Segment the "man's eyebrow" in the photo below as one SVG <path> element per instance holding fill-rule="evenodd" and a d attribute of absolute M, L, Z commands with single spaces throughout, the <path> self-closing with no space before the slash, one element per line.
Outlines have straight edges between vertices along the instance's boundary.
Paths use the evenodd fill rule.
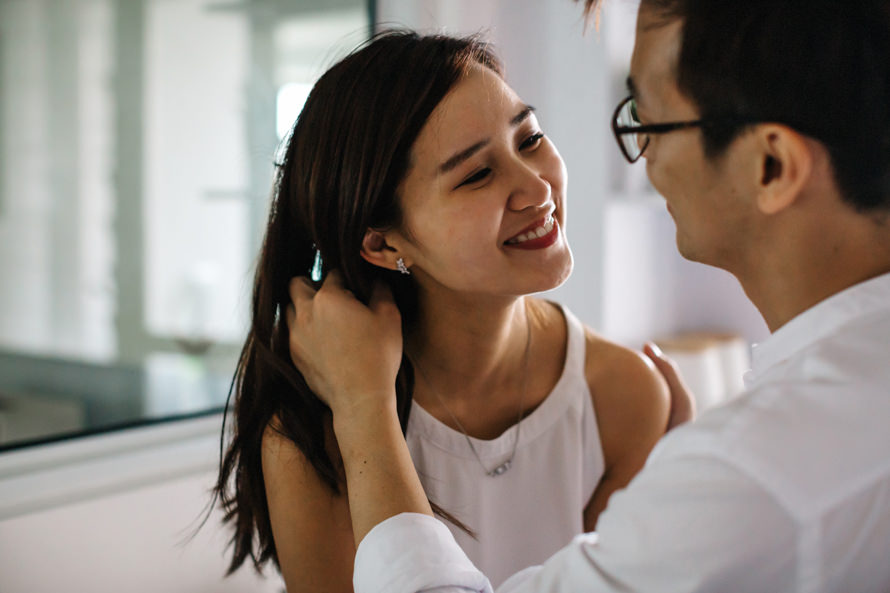
<path fill-rule="evenodd" d="M 475 154 L 490 143 L 490 139 L 485 139 L 453 155 L 440 165 L 439 169 L 439 174 L 443 174 L 452 170 Z M 519 113 L 510 120 L 510 125 L 513 127 L 517 126 L 530 117 L 535 110 L 534 106 L 526 105 Z"/>

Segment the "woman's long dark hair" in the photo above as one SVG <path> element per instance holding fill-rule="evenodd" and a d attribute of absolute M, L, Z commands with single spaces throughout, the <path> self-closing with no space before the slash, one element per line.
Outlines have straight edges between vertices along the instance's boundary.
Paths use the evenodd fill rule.
<path fill-rule="evenodd" d="M 278 563 L 271 527 L 261 463 L 262 437 L 273 418 L 277 418 L 274 428 L 294 443 L 333 492 L 342 493 L 340 475 L 325 447 L 325 426 L 331 412 L 310 390 L 290 359 L 285 311 L 290 301 L 288 286 L 292 276 L 308 275 L 319 249 L 325 268 L 341 270 L 346 287 L 366 303 L 376 280 L 384 280 L 391 288 L 406 325 L 416 319 L 417 294 L 411 279 L 370 264 L 359 256 L 366 230 L 394 228 L 402 222 L 397 190 L 409 167 L 411 148 L 432 111 L 473 64 L 482 64 L 501 75 L 501 66 L 486 44 L 474 37 L 420 36 L 412 32 L 389 32 L 380 34 L 328 70 L 314 86 L 293 129 L 277 175 L 270 215 L 253 287 L 251 326 L 235 372 L 229 399 L 234 393 L 233 421 L 214 492 L 224 511 L 224 522 L 233 525 L 231 574 L 250 556 L 257 571 L 271 559 Z M 404 433 L 412 402 L 413 368 L 404 356 L 396 384 L 398 415 Z M 454 522 L 452 517 L 434 505 L 435 512 Z"/>

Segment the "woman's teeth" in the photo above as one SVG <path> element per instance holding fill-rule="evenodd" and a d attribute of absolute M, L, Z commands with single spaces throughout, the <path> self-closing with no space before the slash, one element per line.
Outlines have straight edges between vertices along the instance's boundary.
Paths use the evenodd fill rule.
<path fill-rule="evenodd" d="M 506 241 L 506 244 L 516 244 L 521 243 L 544 236 L 551 232 L 554 226 L 554 219 L 551 217 L 544 222 L 544 224 L 526 233 L 521 234 Z"/>

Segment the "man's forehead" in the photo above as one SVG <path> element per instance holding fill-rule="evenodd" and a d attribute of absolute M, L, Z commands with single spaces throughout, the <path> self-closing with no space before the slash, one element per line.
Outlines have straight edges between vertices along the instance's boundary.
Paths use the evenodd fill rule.
<path fill-rule="evenodd" d="M 629 90 L 635 97 L 645 93 L 650 86 L 676 82 L 676 71 L 682 39 L 682 21 L 675 19 L 666 20 L 662 15 L 657 14 L 651 9 L 647 9 L 644 3 L 639 10 L 634 48 L 632 57 L 628 82 Z"/>

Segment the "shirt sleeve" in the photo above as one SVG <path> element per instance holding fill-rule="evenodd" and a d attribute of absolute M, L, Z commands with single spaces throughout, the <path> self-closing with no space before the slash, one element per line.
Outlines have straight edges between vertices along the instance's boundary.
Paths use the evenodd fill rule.
<path fill-rule="evenodd" d="M 412 513 L 402 513 L 386 520 L 375 526 L 361 541 L 356 552 L 353 581 L 355 593 L 492 593 L 492 588 L 488 580 L 472 563 L 456 542 L 447 527 L 439 521 L 427 515 Z"/>
<path fill-rule="evenodd" d="M 507 580 L 496 593 L 581 593 L 643 591 L 686 593 L 710 591 L 776 591 L 793 589 L 796 544 L 794 519 L 752 478 L 720 459 L 680 457 L 649 464 L 624 490 L 615 493 L 597 523 L 597 533 L 579 535 L 540 567 L 524 570 Z M 356 593 L 489 593 L 492 587 L 465 556 L 445 526 L 429 516 L 405 514 L 390 519 L 371 530 L 357 551 L 354 576 Z"/>

